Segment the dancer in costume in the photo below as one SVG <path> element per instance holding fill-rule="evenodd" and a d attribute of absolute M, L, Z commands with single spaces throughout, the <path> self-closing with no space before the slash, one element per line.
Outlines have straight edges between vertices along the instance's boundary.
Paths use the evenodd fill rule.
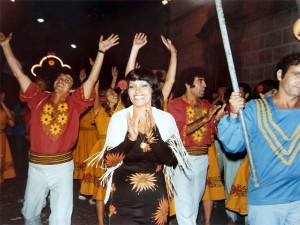
<path fill-rule="evenodd" d="M 128 90 L 121 95 L 125 104 L 133 103 L 130 107 L 115 113 L 111 119 L 108 129 L 105 147 L 104 161 L 107 168 L 106 173 L 102 179 L 103 182 L 107 182 L 107 206 L 109 210 L 109 224 L 166 224 L 168 217 L 168 197 L 166 188 L 165 177 L 168 179 L 171 193 L 173 190 L 173 167 L 177 167 L 187 172 L 186 152 L 181 142 L 176 124 L 172 116 L 165 112 L 161 111 L 163 103 L 162 93 L 157 80 L 152 72 L 146 69 L 135 69 L 128 74 L 126 78 L 128 85 Z M 103 157 L 100 153 L 99 158 Z"/>
<path fill-rule="evenodd" d="M 11 127 L 15 126 L 14 125 L 14 120 L 12 112 L 9 110 L 4 102 L 5 95 L 2 91 L 0 94 L 0 184 L 3 183 L 5 179 L 8 179 L 16 177 L 16 174 L 12 157 L 11 151 L 7 137 L 4 131 L 5 126 L 8 125 Z"/>
<path fill-rule="evenodd" d="M 300 53 L 294 53 L 284 57 L 277 65 L 277 70 L 276 74 L 279 82 L 279 89 L 276 95 L 262 99 L 251 100 L 246 106 L 244 110 L 249 139 L 252 146 L 252 150 L 253 158 L 259 182 L 259 186 L 255 188 L 251 175 L 248 184 L 248 220 L 250 225 L 292 225 L 300 223 L 300 178 L 299 174 L 300 166 L 300 60 Z M 245 100 L 241 97 L 239 92 L 232 92 L 230 99 L 230 114 L 225 116 L 221 120 L 218 126 L 219 137 L 223 144 L 226 151 L 233 153 L 243 151 L 245 146 L 240 119 L 237 112 L 245 106 Z"/>
<path fill-rule="evenodd" d="M 249 161 L 247 155 L 246 155 L 238 170 L 227 201 L 225 207 L 230 210 L 238 213 L 245 216 L 248 214 L 247 209 L 247 199 L 248 185 L 248 181 L 250 176 L 249 165 Z M 253 94 L 255 99 L 270 97 L 274 96 L 277 93 L 279 84 L 278 81 L 272 80 L 264 80 L 257 84 L 254 89 Z M 247 218 L 244 223 L 247 224 Z"/>
<path fill-rule="evenodd" d="M 56 225 L 60 224 L 67 225 L 71 225 L 71 217 L 73 205 L 73 173 L 74 167 L 71 149 L 76 142 L 79 128 L 79 120 L 80 114 L 93 104 L 94 91 L 93 90 L 102 66 L 105 51 L 118 44 L 118 35 L 112 35 L 105 40 L 101 36 L 99 42 L 99 47 L 95 63 L 87 80 L 78 88 L 75 87 L 75 79 L 73 71 L 68 68 L 61 68 L 53 85 L 54 90 L 52 93 L 43 91 L 25 75 L 19 62 L 15 57 L 10 46 L 10 41 L 12 37 L 12 33 L 7 37 L 2 33 L 0 33 L 0 43 L 2 47 L 8 63 L 21 87 L 21 92 L 20 97 L 22 101 L 26 102 L 31 110 L 31 123 L 30 142 L 31 144 L 28 176 L 22 212 L 26 224 L 31 224 L 36 225 L 41 224 L 41 220 L 40 216 L 44 201 L 46 192 L 50 189 L 50 200 L 51 214 L 49 218 L 49 225 Z M 73 93 L 72 88 L 76 88 Z"/>

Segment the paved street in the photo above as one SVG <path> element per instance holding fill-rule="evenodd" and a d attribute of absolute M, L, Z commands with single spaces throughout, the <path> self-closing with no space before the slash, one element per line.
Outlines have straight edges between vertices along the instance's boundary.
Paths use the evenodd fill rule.
<path fill-rule="evenodd" d="M 1 188 L 0 221 L 0 225 L 19 225 L 24 224 L 22 216 L 20 211 L 22 207 L 23 196 L 25 191 L 26 177 L 18 177 L 10 180 L 6 180 L 0 187 Z M 72 218 L 72 225 L 97 225 L 97 221 L 95 209 L 95 205 L 90 205 L 88 200 L 83 201 L 78 199 L 79 181 L 74 180 L 74 206 Z M 212 218 L 212 225 L 224 225 L 228 222 L 224 210 L 224 202 L 222 201 L 216 203 Z M 49 201 L 46 207 L 43 212 L 42 217 L 43 224 L 48 224 L 49 206 Z M 197 225 L 203 224 L 203 210 L 201 206 Z M 176 225 L 177 223 L 175 219 L 171 220 L 171 225 Z"/>

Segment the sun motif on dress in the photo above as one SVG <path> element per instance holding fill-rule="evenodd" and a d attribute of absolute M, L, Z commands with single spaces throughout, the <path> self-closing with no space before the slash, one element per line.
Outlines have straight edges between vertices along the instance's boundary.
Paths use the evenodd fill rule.
<path fill-rule="evenodd" d="M 156 143 L 158 139 L 155 137 L 153 132 L 152 132 L 148 135 L 146 135 L 147 141 L 149 144 Z"/>
<path fill-rule="evenodd" d="M 42 124 L 47 125 L 49 125 L 52 120 L 51 116 L 48 114 L 42 114 L 41 119 Z"/>
<path fill-rule="evenodd" d="M 64 112 L 68 110 L 68 105 L 64 102 L 62 103 L 61 103 L 57 106 L 57 110 L 60 112 Z"/>
<path fill-rule="evenodd" d="M 117 211 L 115 206 L 114 205 L 110 205 L 109 208 L 109 215 L 110 217 L 115 214 L 117 214 Z"/>
<path fill-rule="evenodd" d="M 54 108 L 51 104 L 45 104 L 45 106 L 43 108 L 43 112 L 49 114 L 51 114 L 53 112 Z"/>
<path fill-rule="evenodd" d="M 67 114 L 63 113 L 64 114 L 60 114 L 57 119 L 60 124 L 62 125 L 66 123 L 68 118 Z"/>
<path fill-rule="evenodd" d="M 131 190 L 134 190 L 139 193 L 139 192 L 143 191 L 152 190 L 152 191 L 156 190 L 156 186 L 158 186 L 154 183 L 157 181 L 154 175 L 155 174 L 145 173 L 134 173 L 136 174 L 132 174 L 129 178 L 131 182 L 130 184 L 134 185 L 133 186 Z"/>
<path fill-rule="evenodd" d="M 122 153 L 107 153 L 105 157 L 105 163 L 107 166 L 108 167 L 113 167 L 115 166 L 122 161 L 125 157 L 126 156 Z"/>
<path fill-rule="evenodd" d="M 193 118 L 195 113 L 194 109 L 193 108 L 189 106 L 188 108 L 187 106 L 186 112 L 188 117 Z"/>
<path fill-rule="evenodd" d="M 52 126 L 51 124 L 50 130 L 51 134 L 56 136 L 57 135 L 60 133 L 61 129 L 59 125 L 55 124 L 53 124 Z"/>
<path fill-rule="evenodd" d="M 163 197 L 159 202 L 159 205 L 155 213 L 154 213 L 152 218 L 154 219 L 156 225 L 163 225 L 167 223 L 168 216 L 169 212 L 169 204 L 167 200 Z"/>

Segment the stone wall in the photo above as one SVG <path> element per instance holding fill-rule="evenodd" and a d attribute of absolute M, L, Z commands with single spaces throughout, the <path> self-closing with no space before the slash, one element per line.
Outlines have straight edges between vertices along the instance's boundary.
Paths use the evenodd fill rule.
<path fill-rule="evenodd" d="M 279 59 L 292 52 L 300 50 L 299 42 L 293 37 L 293 24 L 299 16 L 296 1 L 256 0 L 247 1 L 233 0 L 223 3 L 225 17 L 237 75 L 239 81 L 249 83 L 252 87 L 257 83 L 264 79 L 275 79 L 274 74 L 275 66 Z M 170 35 L 177 47 L 178 51 L 178 75 L 183 68 L 191 66 L 200 66 L 205 68 L 208 74 L 207 82 L 209 87 L 214 88 L 223 85 L 230 86 L 231 83 L 219 27 L 217 20 L 215 6 L 212 2 L 202 5 L 193 5 L 193 7 L 182 7 L 189 1 L 171 1 L 171 16 L 169 25 Z"/>

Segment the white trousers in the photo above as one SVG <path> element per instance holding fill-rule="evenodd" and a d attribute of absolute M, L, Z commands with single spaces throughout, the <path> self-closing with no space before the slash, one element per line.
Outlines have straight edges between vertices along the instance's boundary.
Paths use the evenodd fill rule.
<path fill-rule="evenodd" d="M 188 179 L 184 173 L 177 166 L 174 172 L 174 184 L 176 193 L 174 197 L 176 214 L 176 218 L 179 225 L 196 225 L 196 222 L 199 209 L 200 202 L 204 193 L 205 189 L 207 172 L 208 164 L 208 155 L 203 155 L 201 156 L 188 156 L 189 161 L 192 167 L 190 167 L 192 176 Z"/>
<path fill-rule="evenodd" d="M 49 218 L 49 225 L 70 225 L 73 206 L 73 176 L 74 164 L 72 159 L 71 161 L 64 163 L 53 165 L 44 165 L 29 163 L 28 178 L 25 192 L 24 203 L 22 210 L 25 222 L 25 225 L 42 225 L 40 217 L 41 212 L 46 195 L 50 189 L 50 202 L 51 214 Z"/>

